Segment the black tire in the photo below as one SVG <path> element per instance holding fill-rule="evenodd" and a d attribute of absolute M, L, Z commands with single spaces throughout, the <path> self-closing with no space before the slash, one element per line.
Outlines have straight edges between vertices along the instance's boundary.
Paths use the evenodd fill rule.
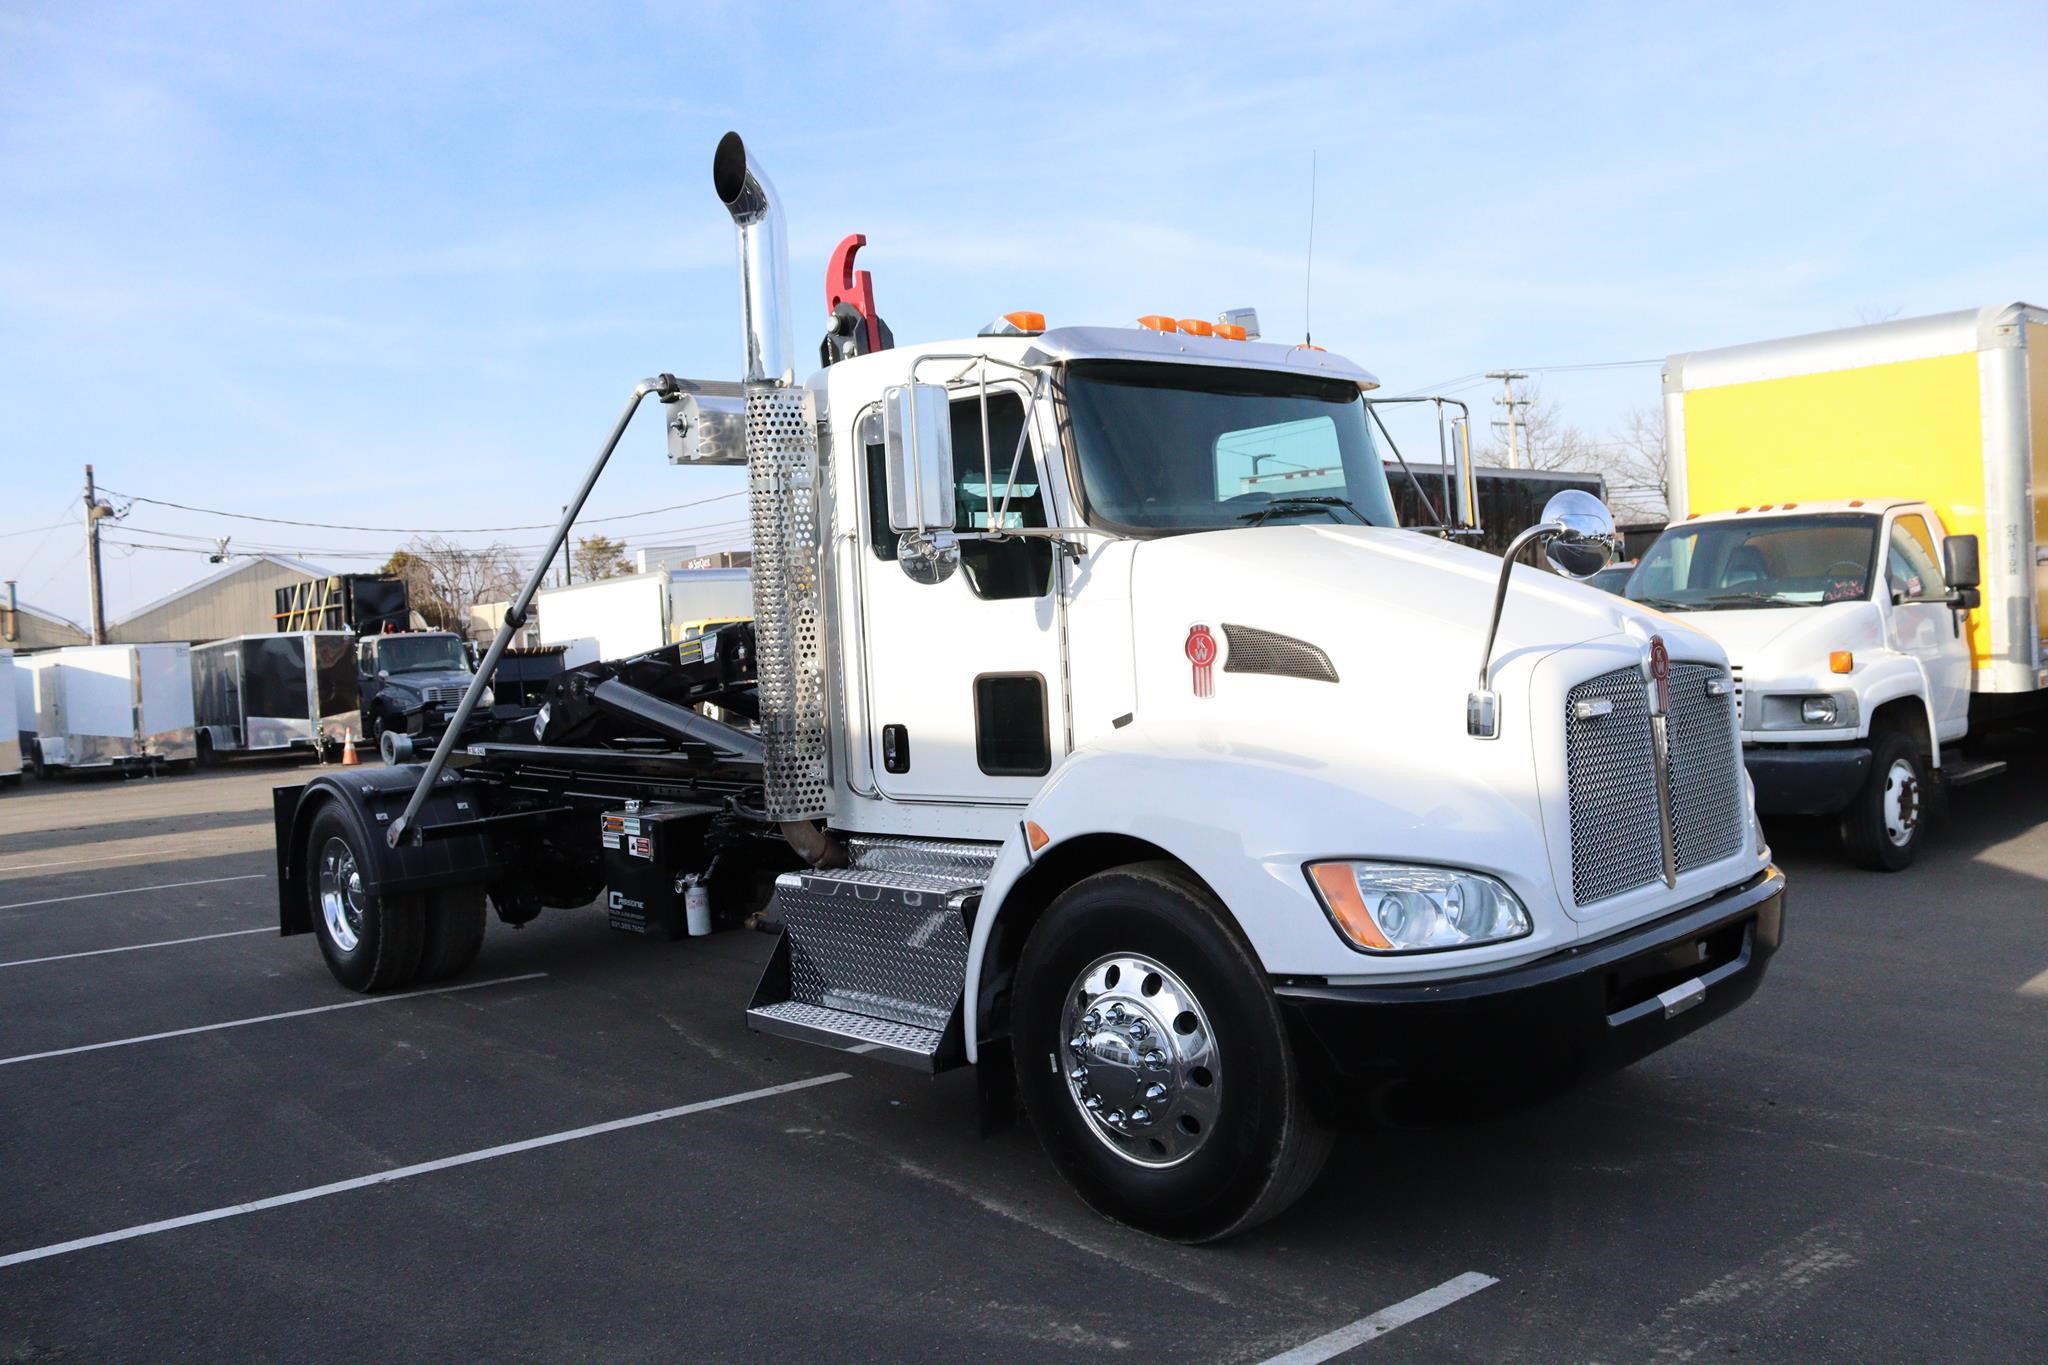
<path fill-rule="evenodd" d="M 417 980 L 436 981 L 459 975 L 473 966 L 482 946 L 487 920 L 486 894 L 481 884 L 437 889 L 426 894 L 424 931 Z"/>
<path fill-rule="evenodd" d="M 372 896 L 356 890 L 352 897 L 344 894 L 336 908 L 353 943 L 344 943 L 329 923 L 323 905 L 323 877 L 345 884 L 348 864 L 360 872 L 371 844 L 355 822 L 340 806 L 330 804 L 313 816 L 306 843 L 305 879 L 310 917 L 330 972 L 342 986 L 365 993 L 391 990 L 407 984 L 418 970 L 426 922 L 420 895 Z M 339 857 L 337 850 L 347 853 L 347 864 L 330 864 L 329 857 Z"/>
<path fill-rule="evenodd" d="M 1885 728 L 1872 735 L 1872 765 L 1864 785 L 1841 815 L 1840 836 L 1845 849 L 1856 864 L 1872 871 L 1900 871 L 1911 865 L 1924 842 L 1933 808 L 1933 790 L 1925 753 L 1905 734 L 1896 728 Z M 1903 840 L 1893 834 L 1895 812 L 1902 816 Z"/>
<path fill-rule="evenodd" d="M 1174 863 L 1144 863 L 1097 874 L 1066 890 L 1035 925 L 1022 953 L 1012 1011 L 1013 1055 L 1019 1094 L 1042 1144 L 1064 1176 L 1097 1212 L 1147 1232 L 1185 1242 L 1211 1241 L 1245 1231 L 1284 1210 L 1311 1185 L 1328 1154 L 1331 1134 L 1310 1114 L 1301 1071 L 1262 969 L 1225 910 L 1198 881 Z M 1178 1090 L 1208 1106 L 1209 1116 L 1193 1150 L 1176 1153 L 1142 1131 L 1121 1138 L 1128 1148 L 1175 1164 L 1151 1166 L 1115 1147 L 1105 1127 L 1083 1107 L 1069 1067 L 1110 1066 L 1106 1086 L 1133 1090 L 1155 1074 L 1072 1049 L 1063 1018 L 1071 998 L 1079 1006 L 1085 975 L 1120 955 L 1140 956 L 1178 978 L 1158 999 L 1184 983 L 1199 1011 L 1181 1012 L 1170 1027 L 1189 1038 L 1207 1034 L 1213 1066 L 1172 1073 Z M 1187 1122 L 1182 1093 L 1169 1093 L 1151 1124 Z M 1149 998 L 1160 990 L 1155 973 L 1136 989 Z"/>

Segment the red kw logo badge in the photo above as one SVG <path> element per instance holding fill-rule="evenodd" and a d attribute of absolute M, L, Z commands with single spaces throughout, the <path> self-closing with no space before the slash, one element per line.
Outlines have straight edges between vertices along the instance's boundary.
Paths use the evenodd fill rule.
<path fill-rule="evenodd" d="M 1218 646 L 1208 626 L 1198 624 L 1190 627 L 1184 650 L 1192 666 L 1194 694 L 1198 697 L 1210 697 L 1213 693 L 1212 667 L 1218 654 Z"/>
<path fill-rule="evenodd" d="M 1661 715 L 1669 713 L 1671 702 L 1670 663 L 1667 646 L 1661 636 L 1652 636 L 1649 648 L 1649 669 L 1653 692 L 1653 713 Z"/>

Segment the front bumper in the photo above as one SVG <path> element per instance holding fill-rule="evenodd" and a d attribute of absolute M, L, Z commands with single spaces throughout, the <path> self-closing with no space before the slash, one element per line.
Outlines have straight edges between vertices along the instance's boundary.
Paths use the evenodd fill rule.
<path fill-rule="evenodd" d="M 1540 1096 L 1595 1074 L 1625 1066 L 1729 1012 L 1753 994 L 1781 940 L 1785 878 L 1774 866 L 1742 886 L 1661 919 L 1503 971 L 1454 980 L 1378 985 L 1283 984 L 1275 990 L 1292 1039 L 1309 1072 L 1313 1107 L 1327 1120 L 1390 1116 L 1409 1097 L 1431 1110 L 1482 1111 Z"/>
<path fill-rule="evenodd" d="M 1743 760 L 1755 786 L 1758 813 L 1770 815 L 1829 815 L 1843 810 L 1868 778 L 1872 752 L 1867 745 L 1851 743 L 1819 743 L 1807 745 L 1743 745 Z"/>

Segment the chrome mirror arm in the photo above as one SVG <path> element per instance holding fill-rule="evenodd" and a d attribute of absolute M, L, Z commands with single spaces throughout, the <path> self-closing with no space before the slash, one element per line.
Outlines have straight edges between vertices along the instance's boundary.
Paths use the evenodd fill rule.
<path fill-rule="evenodd" d="M 1491 660 L 1511 575 L 1520 555 L 1531 543 L 1564 533 L 1566 528 L 1559 522 L 1541 522 L 1519 533 L 1504 552 L 1475 689 L 1468 695 L 1467 718 L 1468 734 L 1481 739 L 1496 739 L 1499 734 L 1498 694 L 1490 688 Z"/>

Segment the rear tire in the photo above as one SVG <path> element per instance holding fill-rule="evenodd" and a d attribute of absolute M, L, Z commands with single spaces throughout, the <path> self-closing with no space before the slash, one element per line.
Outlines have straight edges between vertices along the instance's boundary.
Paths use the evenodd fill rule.
<path fill-rule="evenodd" d="M 478 884 L 437 889 L 426 894 L 424 932 L 417 980 L 433 982 L 462 974 L 474 964 L 482 945 L 487 922 L 487 908 L 484 888 Z"/>
<path fill-rule="evenodd" d="M 365 993 L 396 989 L 411 980 L 419 966 L 426 919 L 418 894 L 372 895 L 363 890 L 363 872 L 371 845 L 352 818 L 339 806 L 330 804 L 313 816 L 306 844 L 306 881 L 310 916 L 329 970 L 342 986 Z"/>
<path fill-rule="evenodd" d="M 1309 1112 L 1303 1078 L 1263 971 L 1226 911 L 1198 881 L 1174 863 L 1147 863 L 1097 874 L 1066 890 L 1035 925 L 1021 955 L 1012 1013 L 1014 1069 L 1026 1112 L 1054 1164 L 1095 1210 L 1149 1233 L 1192 1243 L 1214 1240 L 1248 1230 L 1285 1209 L 1311 1185 L 1329 1152 L 1330 1134 Z"/>
<path fill-rule="evenodd" d="M 1873 735 L 1871 770 L 1865 783 L 1841 816 L 1840 834 L 1845 849 L 1859 866 L 1878 871 L 1900 871 L 1911 865 L 1923 843 L 1932 810 L 1933 787 L 1928 775 L 1927 758 L 1905 733 L 1889 727 Z"/>

